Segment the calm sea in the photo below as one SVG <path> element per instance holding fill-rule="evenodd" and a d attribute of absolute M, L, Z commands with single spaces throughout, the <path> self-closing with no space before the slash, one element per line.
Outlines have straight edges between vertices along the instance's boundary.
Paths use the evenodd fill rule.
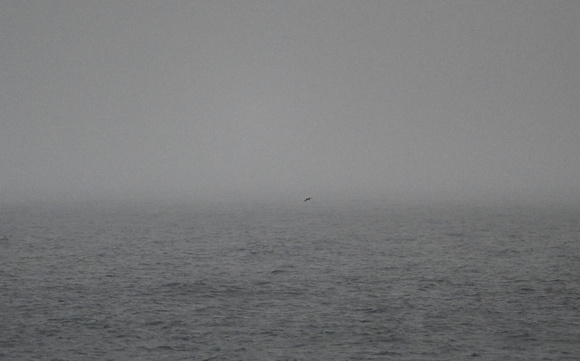
<path fill-rule="evenodd" d="M 520 206 L 430 206 L 352 202 L 327 204 L 316 199 L 304 204 L 231 204 L 209 205 L 110 204 L 27 207 L 15 206 L 0 208 L 0 360 L 580 360 L 580 208 Z"/>

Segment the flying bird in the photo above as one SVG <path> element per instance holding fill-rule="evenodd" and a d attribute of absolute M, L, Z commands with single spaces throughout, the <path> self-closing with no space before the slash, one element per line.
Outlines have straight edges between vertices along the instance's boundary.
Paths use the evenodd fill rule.
<path fill-rule="evenodd" d="M 304 202 L 305 202 L 312 199 L 312 197 L 309 197 L 305 199 Z"/>

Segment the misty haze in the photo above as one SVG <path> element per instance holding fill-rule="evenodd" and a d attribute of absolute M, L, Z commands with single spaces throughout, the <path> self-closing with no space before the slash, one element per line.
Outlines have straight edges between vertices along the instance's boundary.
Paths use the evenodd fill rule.
<path fill-rule="evenodd" d="M 30 1 L 0 1 L 0 326 L 0 359 L 19 360 L 210 360 L 352 360 L 579 359 L 580 186 L 580 1 L 462 1 L 320 1 Z"/>
<path fill-rule="evenodd" d="M 573 2 L 516 1 L 504 2 L 337 2 L 317 1 L 306 3 L 258 1 L 159 4 L 155 2 L 110 2 L 97 5 L 62 1 L 26 1 L 1 3 L 1 71 L 0 194 L 3 200 L 18 201 L 25 198 L 68 199 L 163 197 L 184 199 L 277 196 L 291 201 L 315 194 L 322 198 L 451 198 L 500 199 L 540 197 L 547 200 L 577 198 L 580 193 L 579 51 L 577 21 L 580 7 Z"/>

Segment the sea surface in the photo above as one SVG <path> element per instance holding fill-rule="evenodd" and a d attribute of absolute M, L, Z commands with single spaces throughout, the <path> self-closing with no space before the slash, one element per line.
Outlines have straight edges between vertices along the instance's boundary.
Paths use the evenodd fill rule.
<path fill-rule="evenodd" d="M 305 203 L 268 203 L 196 204 L 116 203 L 0 207 L 0 360 L 580 360 L 580 208 L 558 206 L 397 204 L 386 202 L 325 202 L 315 199 Z"/>

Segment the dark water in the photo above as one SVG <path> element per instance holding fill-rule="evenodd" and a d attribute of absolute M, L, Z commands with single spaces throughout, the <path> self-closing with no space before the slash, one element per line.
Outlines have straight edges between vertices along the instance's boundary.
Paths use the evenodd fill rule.
<path fill-rule="evenodd" d="M 339 203 L 332 205 L 313 202 L 293 205 L 225 205 L 217 206 L 121 205 L 40 207 L 3 207 L 0 212 L 0 360 L 474 360 L 580 360 L 580 210 L 568 208 L 368 205 Z"/>

